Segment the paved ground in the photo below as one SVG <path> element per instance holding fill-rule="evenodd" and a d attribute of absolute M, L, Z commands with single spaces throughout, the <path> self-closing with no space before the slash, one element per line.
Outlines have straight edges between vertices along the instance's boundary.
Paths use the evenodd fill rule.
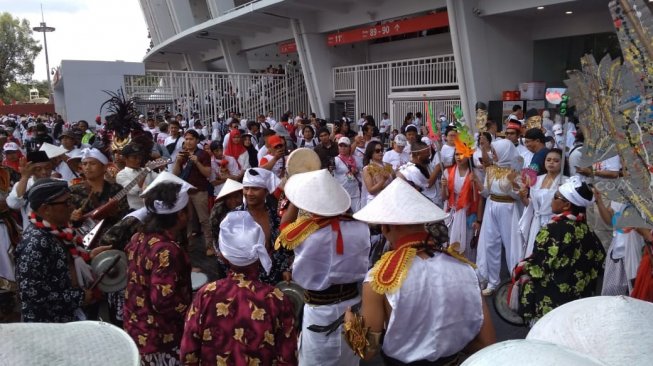
<path fill-rule="evenodd" d="M 524 338 L 529 330 L 525 327 L 515 327 L 503 321 L 495 312 L 492 298 L 489 297 L 485 299 L 490 307 L 491 316 L 496 332 L 498 341 L 513 339 L 519 339 Z M 217 278 L 215 257 L 206 257 L 204 248 L 202 244 L 202 239 L 192 241 L 192 245 L 190 251 L 191 260 L 193 267 L 200 268 L 202 272 L 206 273 L 210 281 Z M 374 360 L 367 362 L 361 362 L 360 365 L 371 366 L 383 365 L 384 364 L 380 357 L 376 357 Z M 509 276 L 504 262 L 501 275 L 501 279 L 507 279 Z"/>

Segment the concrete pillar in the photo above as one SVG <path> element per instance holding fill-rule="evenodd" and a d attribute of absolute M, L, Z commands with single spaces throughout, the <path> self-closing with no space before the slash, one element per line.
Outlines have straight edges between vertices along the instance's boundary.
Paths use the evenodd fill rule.
<path fill-rule="evenodd" d="M 166 0 L 152 0 L 148 1 L 149 7 L 151 11 L 152 17 L 155 21 L 154 28 L 156 30 L 159 43 L 164 40 L 168 39 L 176 34 L 175 27 L 173 23 L 171 14 L 169 10 L 168 5 Z"/>
<path fill-rule="evenodd" d="M 207 67 L 205 63 L 201 60 L 200 56 L 195 54 L 183 54 L 183 60 L 185 64 L 188 71 L 207 71 Z"/>
<path fill-rule="evenodd" d="M 475 114 L 474 106 L 477 101 L 486 102 L 492 100 L 500 100 L 502 90 L 516 90 L 519 82 L 532 81 L 533 65 L 533 42 L 531 36 L 532 32 L 530 24 L 518 18 L 507 18 L 499 16 L 479 16 L 473 11 L 480 3 L 476 0 L 447 0 L 447 8 L 458 79 L 460 87 L 463 112 L 468 122 L 472 126 Z"/>
<path fill-rule="evenodd" d="M 295 40 L 309 99 L 310 106 L 312 110 L 318 117 L 323 118 L 328 117 L 329 105 L 333 94 L 332 67 L 332 58 L 324 36 L 320 33 L 311 28 L 312 24 L 300 19 L 291 19 L 290 22 Z"/>
<path fill-rule="evenodd" d="M 187 0 L 166 0 L 176 32 L 177 34 L 195 25 L 189 1 Z"/>
<path fill-rule="evenodd" d="M 212 18 L 216 18 L 223 14 L 227 11 L 231 9 L 235 8 L 234 0 L 207 0 L 207 2 Z"/>
<path fill-rule="evenodd" d="M 228 72 L 233 73 L 249 73 L 250 71 L 248 60 L 246 54 L 242 52 L 240 41 L 236 39 L 219 39 L 218 44 L 222 52 Z"/>

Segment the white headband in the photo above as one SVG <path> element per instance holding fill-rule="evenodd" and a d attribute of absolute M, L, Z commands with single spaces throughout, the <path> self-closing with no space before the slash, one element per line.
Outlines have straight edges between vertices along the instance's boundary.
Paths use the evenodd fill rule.
<path fill-rule="evenodd" d="M 267 189 L 270 194 L 272 194 L 280 184 L 280 179 L 269 170 L 261 168 L 249 168 L 245 173 L 243 180 L 243 187 L 252 187 L 263 188 Z M 253 170 L 257 173 L 252 174 Z"/>
<path fill-rule="evenodd" d="M 154 209 L 154 213 L 159 214 L 170 214 L 178 212 L 186 207 L 189 201 L 188 190 L 195 187 L 185 182 L 181 186 L 176 201 L 172 207 L 167 207 L 162 200 L 155 200 L 153 203 Z"/>
<path fill-rule="evenodd" d="M 262 229 L 254 220 L 249 212 L 245 211 L 235 211 L 229 213 L 223 220 L 220 225 L 219 249 L 223 256 L 231 263 L 236 266 L 244 267 L 257 261 L 260 261 L 266 273 L 269 273 L 272 263 L 265 246 L 265 235 Z"/>
<path fill-rule="evenodd" d="M 108 158 L 101 152 L 97 149 L 93 148 L 86 148 L 82 150 L 82 160 L 84 160 L 88 158 L 94 158 L 101 162 L 103 165 L 107 165 L 109 162 Z"/>
<path fill-rule="evenodd" d="M 560 194 L 564 196 L 568 201 L 576 206 L 581 207 L 588 207 L 594 200 L 594 196 L 590 201 L 581 196 L 577 190 L 583 183 L 578 176 L 572 176 L 566 183 L 561 185 L 559 189 Z"/>

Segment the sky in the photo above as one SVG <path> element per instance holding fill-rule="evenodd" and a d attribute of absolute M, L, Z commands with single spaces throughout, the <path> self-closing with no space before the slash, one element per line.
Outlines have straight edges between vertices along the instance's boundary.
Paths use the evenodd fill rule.
<path fill-rule="evenodd" d="M 47 33 L 49 63 L 51 69 L 59 66 L 62 60 L 96 60 L 111 61 L 116 60 L 141 62 L 149 45 L 146 23 L 138 0 L 0 0 L 0 12 L 9 12 L 14 18 L 27 19 L 32 27 L 40 26 L 41 18 L 41 3 L 47 26 L 57 28 L 53 33 Z M 34 80 L 47 80 L 44 48 L 35 60 Z M 33 32 L 32 37 L 43 46 L 43 33 Z"/>

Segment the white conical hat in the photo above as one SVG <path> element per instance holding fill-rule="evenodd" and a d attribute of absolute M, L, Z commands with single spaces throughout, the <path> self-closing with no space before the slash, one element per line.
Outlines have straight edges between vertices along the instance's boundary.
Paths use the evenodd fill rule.
<path fill-rule="evenodd" d="M 159 184 L 164 182 L 171 183 L 176 183 L 182 185 L 182 190 L 194 189 L 195 187 L 191 185 L 182 179 L 175 175 L 166 171 L 162 171 L 164 172 L 159 173 L 157 177 L 144 189 L 140 195 L 141 198 L 154 187 Z"/>
<path fill-rule="evenodd" d="M 514 365 L 543 366 L 561 365 L 578 366 L 605 366 L 608 365 L 589 356 L 556 344 L 533 340 L 526 340 L 519 339 L 515 340 L 510 340 L 494 344 L 483 349 L 475 353 L 464 362 L 461 366 L 491 366 Z"/>
<path fill-rule="evenodd" d="M 67 150 L 63 147 L 54 145 L 46 142 L 44 142 L 41 146 L 39 150 L 44 151 L 47 155 L 49 159 L 66 154 Z"/>
<path fill-rule="evenodd" d="M 100 366 L 120 365 L 129 366 L 139 366 L 139 354 L 136 345 L 132 339 L 125 331 L 108 323 L 92 321 L 77 321 L 62 324 L 44 323 L 20 323 L 0 324 L 0 353 L 3 365 L 52 365 L 83 366 L 89 365 Z"/>
<path fill-rule="evenodd" d="M 236 181 L 231 179 L 227 179 L 226 181 L 219 192 L 218 196 L 216 197 L 216 201 L 234 192 L 235 192 L 239 191 L 243 189 L 243 187 L 242 183 Z"/>
<path fill-rule="evenodd" d="M 295 206 L 308 212 L 322 216 L 336 216 L 345 212 L 351 207 L 351 199 L 349 195 L 333 176 L 325 169 L 315 171 L 296 174 L 289 178 L 284 189 L 286 196 Z"/>
<path fill-rule="evenodd" d="M 431 201 L 402 179 L 394 179 L 392 183 L 385 188 L 374 199 L 358 212 L 354 214 L 354 218 L 358 220 L 374 224 L 410 225 L 440 221 L 446 218 L 448 215 Z"/>
<path fill-rule="evenodd" d="M 561 345 L 582 353 L 588 354 L 611 365 L 653 365 L 653 304 L 648 302 L 624 296 L 596 296 L 570 302 L 554 309 L 539 320 L 529 332 L 527 339 L 541 340 Z"/>

